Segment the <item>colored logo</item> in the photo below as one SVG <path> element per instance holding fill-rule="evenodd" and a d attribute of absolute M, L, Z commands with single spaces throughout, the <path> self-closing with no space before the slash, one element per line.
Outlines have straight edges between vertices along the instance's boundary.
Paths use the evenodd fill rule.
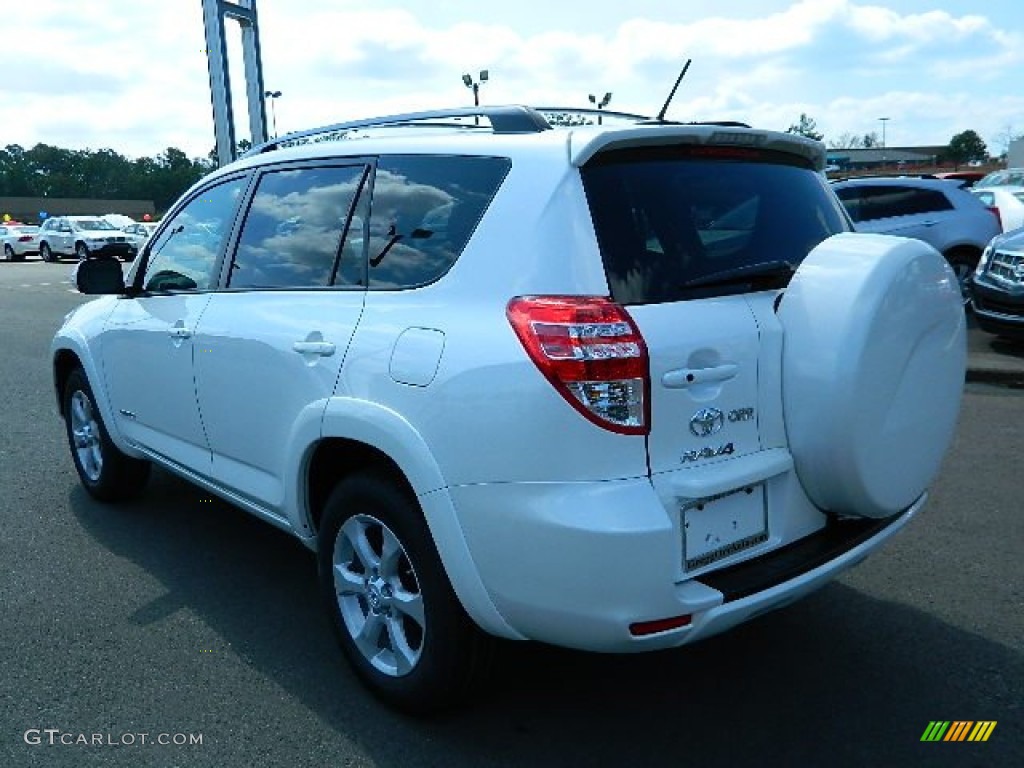
<path fill-rule="evenodd" d="M 966 741 L 979 742 L 988 741 L 998 721 L 930 721 L 920 740 L 932 742 L 937 741 L 961 742 Z"/>

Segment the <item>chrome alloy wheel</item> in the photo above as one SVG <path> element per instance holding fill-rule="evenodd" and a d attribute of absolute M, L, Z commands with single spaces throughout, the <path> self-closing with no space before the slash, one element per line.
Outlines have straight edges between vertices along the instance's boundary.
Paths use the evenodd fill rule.
<path fill-rule="evenodd" d="M 94 413 L 92 402 L 85 392 L 78 390 L 72 394 L 70 406 L 71 430 L 77 459 L 84 473 L 91 482 L 98 482 L 103 468 L 103 458 L 100 427 Z"/>
<path fill-rule="evenodd" d="M 390 677 L 401 677 L 410 673 L 421 659 L 426 628 L 423 601 L 417 576 L 405 549 L 390 528 L 372 516 L 356 514 L 343 524 L 335 541 L 332 563 L 336 596 L 345 627 L 359 651 L 375 669 Z"/>

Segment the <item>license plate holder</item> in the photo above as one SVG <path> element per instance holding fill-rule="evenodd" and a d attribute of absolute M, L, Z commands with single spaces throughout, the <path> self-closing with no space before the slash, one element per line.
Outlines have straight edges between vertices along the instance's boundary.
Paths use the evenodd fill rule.
<path fill-rule="evenodd" d="M 691 501 L 683 504 L 681 526 L 684 545 L 684 563 L 687 571 L 697 570 L 739 552 L 761 544 L 768 539 L 766 509 L 763 485 L 754 485 L 709 498 Z"/>

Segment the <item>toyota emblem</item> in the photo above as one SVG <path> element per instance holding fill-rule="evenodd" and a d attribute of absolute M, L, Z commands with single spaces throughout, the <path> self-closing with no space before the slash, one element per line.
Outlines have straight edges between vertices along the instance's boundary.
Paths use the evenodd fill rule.
<path fill-rule="evenodd" d="M 724 422 L 724 417 L 722 412 L 716 408 L 705 408 L 697 412 L 690 420 L 689 427 L 692 434 L 698 437 L 707 437 L 716 433 L 722 429 Z"/>

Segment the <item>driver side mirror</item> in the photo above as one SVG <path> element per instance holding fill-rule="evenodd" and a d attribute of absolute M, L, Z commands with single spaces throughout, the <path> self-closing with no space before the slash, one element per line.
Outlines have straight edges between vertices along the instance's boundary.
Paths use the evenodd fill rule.
<path fill-rule="evenodd" d="M 90 295 L 118 295 L 125 292 L 125 284 L 121 264 L 117 259 L 109 257 L 101 257 L 87 259 L 79 262 L 72 274 L 72 281 L 80 293 Z"/>

